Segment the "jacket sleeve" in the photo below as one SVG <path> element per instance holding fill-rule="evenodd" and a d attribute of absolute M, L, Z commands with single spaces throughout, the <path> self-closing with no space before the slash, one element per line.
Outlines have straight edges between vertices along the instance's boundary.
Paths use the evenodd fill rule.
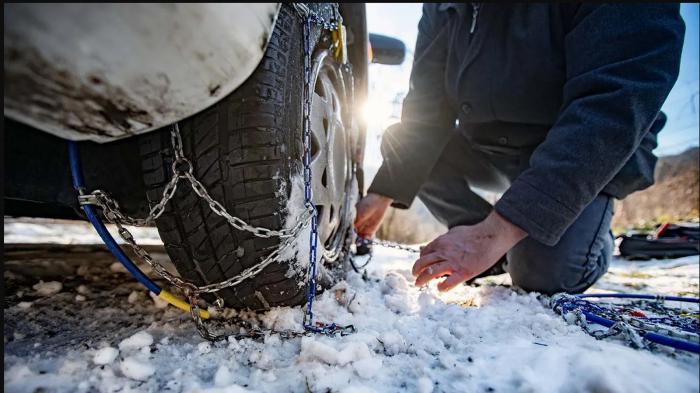
<path fill-rule="evenodd" d="M 387 129 L 383 135 L 381 147 L 383 162 L 368 191 L 394 198 L 393 207 L 408 208 L 435 164 L 454 129 L 456 115 L 451 111 L 444 93 L 445 79 L 445 67 L 447 55 L 447 42 L 446 13 L 438 11 L 437 4 L 424 4 L 423 13 L 418 26 L 418 34 L 410 80 L 409 91 L 403 103 L 401 122 Z"/>
<path fill-rule="evenodd" d="M 534 239 L 548 245 L 555 245 L 561 236 L 582 211 L 621 169 L 638 147 L 659 113 L 661 107 L 677 78 L 685 26 L 680 16 L 678 4 L 655 4 L 633 5 L 623 4 L 601 5 L 586 4 L 579 7 L 573 15 L 565 41 L 567 79 L 564 87 L 562 110 L 543 143 L 535 150 L 530 160 L 530 168 L 519 176 L 495 206 L 496 211 L 529 234 Z"/>

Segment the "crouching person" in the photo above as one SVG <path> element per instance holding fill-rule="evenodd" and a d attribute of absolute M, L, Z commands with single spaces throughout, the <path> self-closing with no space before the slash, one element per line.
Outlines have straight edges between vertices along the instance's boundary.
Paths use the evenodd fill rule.
<path fill-rule="evenodd" d="M 418 285 L 448 275 L 437 287 L 444 291 L 482 274 L 508 272 L 515 286 L 548 294 L 564 291 L 571 293 L 583 292 L 607 271 L 613 250 L 613 238 L 610 230 L 614 201 L 653 184 L 656 139 L 666 120 L 660 109 L 678 75 L 684 30 L 678 4 L 481 4 L 446 3 L 425 5 L 419 28 L 409 91 L 404 101 L 401 122 L 387 129 L 382 140 L 383 162 L 366 195 L 358 204 L 355 226 L 360 236 L 372 238 L 389 206 L 408 208 L 417 195 L 449 231 L 427 245 L 412 268 Z M 494 207 L 474 192 L 475 188 L 504 193 Z"/>

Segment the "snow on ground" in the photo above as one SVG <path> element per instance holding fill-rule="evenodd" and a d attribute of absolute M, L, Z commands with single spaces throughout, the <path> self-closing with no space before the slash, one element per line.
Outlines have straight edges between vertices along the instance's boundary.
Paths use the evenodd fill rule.
<path fill-rule="evenodd" d="M 61 220 L 38 218 L 14 218 L 4 217 L 4 244 L 33 243 L 78 244 L 102 244 L 101 239 L 89 222 L 85 221 Z M 153 228 L 129 227 L 129 229 L 141 245 L 147 245 L 162 244 L 157 231 Z M 123 243 L 122 239 L 118 236 L 114 224 L 105 224 L 119 244 Z"/>
<path fill-rule="evenodd" d="M 535 294 L 519 294 L 509 288 L 506 275 L 478 280 L 479 286 L 463 286 L 443 295 L 433 287 L 415 288 L 410 274 L 413 258 L 400 250 L 377 248 L 366 278 L 353 272 L 333 288 L 323 293 L 315 303 L 317 319 L 356 326 L 357 333 L 343 337 L 312 336 L 285 340 L 273 333 L 260 342 L 248 339 L 209 343 L 200 338 L 187 315 L 171 307 L 160 308 L 142 287 L 121 270 L 108 268 L 115 261 L 104 251 L 78 246 L 69 250 L 50 248 L 34 252 L 6 246 L 4 337 L 5 349 L 5 390 L 9 392 L 147 392 L 151 391 L 194 392 L 698 392 L 699 356 L 682 353 L 655 353 L 631 349 L 620 341 L 597 341 L 545 308 Z M 605 278 L 591 291 L 635 291 L 698 296 L 698 257 L 690 257 L 671 261 L 632 262 L 616 261 Z M 244 313 L 237 315 L 267 328 L 299 330 L 303 316 L 302 308 L 276 308 L 257 316 Z M 31 288 L 41 280 L 61 282 L 60 292 L 42 292 Z M 152 252 L 159 260 L 167 259 L 162 250 Z M 233 329 L 224 323 L 211 328 Z M 78 294 L 85 299 L 76 303 Z"/>

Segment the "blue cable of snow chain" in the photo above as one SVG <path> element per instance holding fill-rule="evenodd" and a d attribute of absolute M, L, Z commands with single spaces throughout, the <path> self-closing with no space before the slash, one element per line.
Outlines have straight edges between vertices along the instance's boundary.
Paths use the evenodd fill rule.
<path fill-rule="evenodd" d="M 161 291 L 160 287 L 143 273 L 130 259 L 119 246 L 96 213 L 92 205 L 80 205 L 89 220 L 109 250 L 135 278 L 147 288 L 156 295 L 160 295 Z M 78 146 L 77 142 L 68 141 L 70 166 L 72 176 L 73 186 L 77 191 L 84 190 L 85 188 Z"/>
<path fill-rule="evenodd" d="M 700 298 L 693 298 L 673 296 L 664 296 L 644 294 L 638 294 L 622 293 L 618 294 L 612 293 L 608 293 L 604 294 L 579 294 L 575 296 L 582 298 L 620 298 L 643 299 L 647 299 L 651 300 L 662 299 L 666 301 L 674 301 L 685 302 L 700 303 Z"/>
<path fill-rule="evenodd" d="M 651 332 L 647 332 L 642 337 L 647 340 L 652 342 L 682 350 L 696 353 L 700 353 L 700 345 Z M 614 323 L 613 321 L 589 312 L 581 311 L 588 321 L 610 328 Z"/>
<path fill-rule="evenodd" d="M 577 294 L 576 297 L 581 298 L 616 298 L 639 299 L 663 299 L 669 301 L 674 301 L 694 303 L 700 303 L 700 299 L 674 296 L 665 297 L 656 295 L 621 293 L 623 294 Z M 643 336 L 644 339 L 659 344 L 683 350 L 700 354 L 700 344 L 689 342 L 650 332 L 646 332 Z M 581 311 L 588 321 L 610 328 L 614 323 L 614 321 L 586 311 Z M 562 314 L 566 313 L 565 307 L 563 307 Z"/>

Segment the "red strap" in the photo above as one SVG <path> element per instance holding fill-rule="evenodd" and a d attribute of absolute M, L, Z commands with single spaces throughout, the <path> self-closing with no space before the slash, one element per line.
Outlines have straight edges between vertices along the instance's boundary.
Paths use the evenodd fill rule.
<path fill-rule="evenodd" d="M 654 237 L 656 239 L 660 238 L 663 233 L 667 230 L 670 225 L 670 223 L 663 223 L 656 231 Z"/>

